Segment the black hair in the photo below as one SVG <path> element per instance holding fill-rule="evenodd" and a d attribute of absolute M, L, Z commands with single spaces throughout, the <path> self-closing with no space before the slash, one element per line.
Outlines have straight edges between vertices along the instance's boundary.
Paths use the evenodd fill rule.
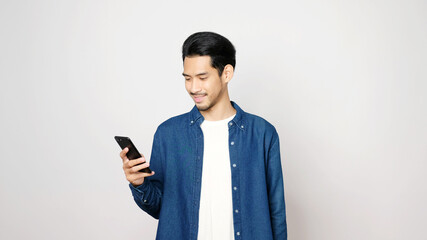
<path fill-rule="evenodd" d="M 234 47 L 230 41 L 226 38 L 216 33 L 212 32 L 196 32 L 188 37 L 184 42 L 182 48 L 182 58 L 184 62 L 185 57 L 198 56 L 211 56 L 211 66 L 217 70 L 220 76 L 221 76 L 225 66 L 228 64 L 232 65 L 234 69 L 236 62 L 235 57 L 236 51 Z"/>

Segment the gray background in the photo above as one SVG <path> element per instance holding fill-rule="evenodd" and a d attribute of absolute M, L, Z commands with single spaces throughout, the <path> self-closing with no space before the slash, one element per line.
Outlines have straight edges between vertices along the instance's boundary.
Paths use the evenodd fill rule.
<path fill-rule="evenodd" d="M 280 136 L 284 170 L 289 236 L 291 240 L 412 239 L 425 239 L 427 190 L 426 184 L 427 152 L 427 46 L 427 2 L 422 0 L 360 1 L 209 1 L 53 1 L 1 1 L 0 8 L 0 108 L 1 112 L 0 213 L 0 239 L 154 239 L 157 223 L 134 204 L 124 176 L 114 135 L 129 135 L 141 151 L 149 158 L 154 131 L 160 123 L 170 117 L 190 110 L 194 104 L 185 91 L 180 50 L 182 42 L 193 32 L 204 30 L 215 31 L 229 38 L 237 48 L 237 63 L 235 75 L 230 84 L 230 97 L 246 111 L 260 115 L 276 126 Z"/>

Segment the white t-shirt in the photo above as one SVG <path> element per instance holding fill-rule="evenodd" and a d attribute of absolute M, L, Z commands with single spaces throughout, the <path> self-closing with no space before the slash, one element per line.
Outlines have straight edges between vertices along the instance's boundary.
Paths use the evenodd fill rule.
<path fill-rule="evenodd" d="M 199 220 L 198 240 L 234 240 L 233 214 L 231 174 L 228 140 L 228 122 L 232 120 L 235 115 L 226 119 L 218 121 L 209 121 L 205 120 L 201 125 L 204 137 L 203 169 L 202 172 L 201 197 L 200 201 Z"/>

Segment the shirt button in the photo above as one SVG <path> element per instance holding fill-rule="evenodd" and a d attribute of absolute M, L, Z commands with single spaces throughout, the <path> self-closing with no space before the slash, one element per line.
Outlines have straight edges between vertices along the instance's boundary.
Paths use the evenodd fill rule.
<path fill-rule="evenodd" d="M 237 232 L 236 235 L 239 236 L 240 236 L 240 232 Z"/>
<path fill-rule="evenodd" d="M 231 126 L 234 124 L 231 122 L 228 124 Z"/>
<path fill-rule="evenodd" d="M 142 201 L 145 203 L 148 201 L 145 199 Z"/>
<path fill-rule="evenodd" d="M 237 190 L 237 187 L 232 188 L 235 190 Z"/>
<path fill-rule="evenodd" d="M 192 124 L 195 122 L 193 121 L 189 122 Z"/>
<path fill-rule="evenodd" d="M 233 142 L 232 140 L 231 145 L 234 145 L 234 141 Z"/>
<path fill-rule="evenodd" d="M 243 129 L 244 127 L 242 124 L 241 128 Z"/>
<path fill-rule="evenodd" d="M 236 213 L 240 212 L 236 209 L 235 212 Z"/>
<path fill-rule="evenodd" d="M 234 164 L 232 165 L 234 169 L 237 165 L 235 164 Z"/>

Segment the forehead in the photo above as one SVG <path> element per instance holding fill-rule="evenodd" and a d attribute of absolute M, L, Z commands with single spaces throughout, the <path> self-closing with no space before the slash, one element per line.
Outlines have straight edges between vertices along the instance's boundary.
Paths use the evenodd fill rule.
<path fill-rule="evenodd" d="M 191 56 L 189 57 L 185 57 L 184 62 L 184 73 L 189 74 L 196 74 L 202 72 L 208 72 L 214 70 L 215 70 L 211 65 L 211 57 L 209 56 Z"/>

